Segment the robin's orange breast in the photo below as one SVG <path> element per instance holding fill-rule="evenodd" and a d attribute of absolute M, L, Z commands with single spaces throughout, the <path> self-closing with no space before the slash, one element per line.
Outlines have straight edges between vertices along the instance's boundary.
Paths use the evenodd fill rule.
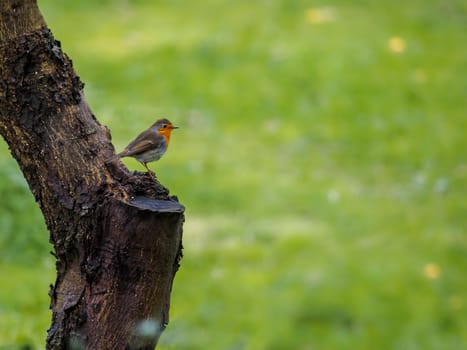
<path fill-rule="evenodd" d="M 163 136 L 165 138 L 166 142 L 166 147 L 168 147 L 169 146 L 171 134 L 173 129 L 169 128 L 165 129 L 159 130 L 159 134 Z"/>

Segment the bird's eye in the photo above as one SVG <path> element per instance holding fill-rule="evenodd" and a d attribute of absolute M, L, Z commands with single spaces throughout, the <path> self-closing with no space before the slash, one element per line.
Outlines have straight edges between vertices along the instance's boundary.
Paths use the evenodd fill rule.
<path fill-rule="evenodd" d="M 167 124 L 163 124 L 162 127 L 163 128 L 167 128 Z"/>

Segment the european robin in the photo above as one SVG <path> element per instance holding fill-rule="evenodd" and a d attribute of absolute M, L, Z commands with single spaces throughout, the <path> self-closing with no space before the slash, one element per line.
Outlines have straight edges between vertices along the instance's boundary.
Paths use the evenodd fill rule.
<path fill-rule="evenodd" d="M 163 118 L 158 120 L 149 128 L 136 137 L 124 150 L 116 155 L 120 158 L 127 157 L 132 157 L 139 161 L 148 171 L 151 176 L 155 174 L 148 168 L 147 163 L 159 160 L 166 151 L 169 145 L 172 131 L 178 127 L 173 125 L 168 119 Z"/>

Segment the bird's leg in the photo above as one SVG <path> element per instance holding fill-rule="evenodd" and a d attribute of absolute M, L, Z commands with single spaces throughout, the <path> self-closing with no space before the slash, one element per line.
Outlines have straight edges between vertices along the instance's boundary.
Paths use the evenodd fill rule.
<path fill-rule="evenodd" d="M 142 163 L 146 169 L 147 169 L 150 176 L 154 181 L 156 179 L 155 174 L 154 172 L 149 169 L 146 162 L 142 162 Z"/>

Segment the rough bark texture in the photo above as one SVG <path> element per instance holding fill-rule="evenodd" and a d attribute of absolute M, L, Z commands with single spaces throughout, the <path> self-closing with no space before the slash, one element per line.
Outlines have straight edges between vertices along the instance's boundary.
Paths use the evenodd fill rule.
<path fill-rule="evenodd" d="M 72 68 L 72 64 L 46 26 L 34 0 L 1 0 L 0 5 L 0 132 L 8 144 L 12 154 L 17 161 L 43 213 L 57 260 L 57 278 L 49 293 L 51 298 L 52 324 L 48 332 L 47 349 L 81 348 L 92 349 L 154 349 L 161 331 L 167 325 L 171 287 L 181 254 L 181 242 L 184 209 L 175 198 L 169 196 L 168 190 L 145 174 L 129 172 L 119 160 L 105 161 L 115 155 L 107 128 L 99 124 L 87 105 L 82 92 L 83 84 Z"/>

